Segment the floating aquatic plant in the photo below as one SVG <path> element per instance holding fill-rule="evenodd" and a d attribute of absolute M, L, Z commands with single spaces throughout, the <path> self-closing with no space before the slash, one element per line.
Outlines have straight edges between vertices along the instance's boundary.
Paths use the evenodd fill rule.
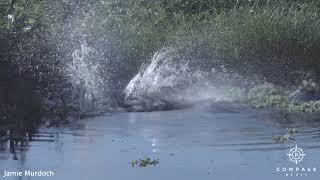
<path fill-rule="evenodd" d="M 292 135 L 298 133 L 298 130 L 295 128 L 286 128 L 287 132 L 286 134 L 282 135 L 277 135 L 272 138 L 274 141 L 279 142 L 286 142 L 290 140 L 295 140 L 295 137 Z"/>
<path fill-rule="evenodd" d="M 290 134 L 285 134 L 283 135 L 278 135 L 273 137 L 272 139 L 277 142 L 283 142 L 281 143 L 291 140 L 295 140 L 295 138 Z"/>
<path fill-rule="evenodd" d="M 148 167 L 146 166 L 150 165 L 157 166 L 155 165 L 159 164 L 159 159 L 150 160 L 152 159 L 148 157 L 144 157 L 144 159 L 134 160 L 131 162 L 132 167 L 138 166 L 141 167 Z"/>
<path fill-rule="evenodd" d="M 294 134 L 300 132 L 295 128 L 286 128 L 289 134 Z"/>

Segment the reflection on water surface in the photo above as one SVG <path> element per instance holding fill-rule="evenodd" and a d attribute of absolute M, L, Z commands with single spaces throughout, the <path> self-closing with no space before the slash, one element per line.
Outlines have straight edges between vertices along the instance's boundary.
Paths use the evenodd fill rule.
<path fill-rule="evenodd" d="M 67 127 L 46 129 L 42 128 L 36 133 L 23 146 L 17 145 L 13 151 L 11 141 L 0 142 L 0 169 L 14 170 L 35 169 L 54 170 L 55 176 L 49 179 L 99 179 L 103 178 L 114 179 L 165 179 L 211 179 L 215 178 L 222 179 L 284 179 L 283 174 L 276 173 L 276 168 L 294 166 L 286 155 L 289 149 L 297 145 L 305 150 L 306 156 L 299 166 L 319 167 L 320 163 L 318 154 L 320 147 L 320 122 L 316 116 L 297 114 L 289 114 L 270 110 L 258 111 L 245 108 L 240 110 L 236 109 L 231 113 L 227 111 L 220 111 L 222 107 L 206 106 L 206 107 L 174 111 L 138 113 L 110 113 L 103 116 L 74 122 Z M 159 159 L 161 163 L 157 165 L 144 168 L 132 168 L 131 161 L 148 156 L 152 159 Z M 295 140 L 284 142 L 275 142 L 271 137 L 284 134 L 288 131 L 287 128 L 296 128 Z M 304 178 L 313 179 L 318 179 L 317 173 Z M 11 179 L 31 179 L 25 177 Z"/>

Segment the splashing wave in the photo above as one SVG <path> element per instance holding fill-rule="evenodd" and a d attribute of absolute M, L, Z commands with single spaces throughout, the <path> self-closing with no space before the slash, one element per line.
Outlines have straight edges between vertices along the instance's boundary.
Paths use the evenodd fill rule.
<path fill-rule="evenodd" d="M 215 102 L 220 101 L 230 101 L 231 97 L 227 95 L 226 91 L 235 84 L 238 75 L 228 72 L 223 66 L 218 68 L 212 68 L 211 71 L 203 71 L 190 65 L 189 61 L 179 54 L 177 50 L 173 48 L 165 48 L 155 53 L 149 65 L 143 65 L 140 70 L 129 83 L 125 89 L 125 102 L 135 111 L 165 110 L 184 107 L 207 101 L 211 101 Z"/>

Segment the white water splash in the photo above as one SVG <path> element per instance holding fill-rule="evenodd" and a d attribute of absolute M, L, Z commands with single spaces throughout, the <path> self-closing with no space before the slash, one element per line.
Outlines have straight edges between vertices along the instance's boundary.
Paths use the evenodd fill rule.
<path fill-rule="evenodd" d="M 193 104 L 204 101 L 229 101 L 231 97 L 227 97 L 225 92 L 228 85 L 227 81 L 231 80 L 231 75 L 227 73 L 225 69 L 222 67 L 223 71 L 217 71 L 213 69 L 209 72 L 205 72 L 200 70 L 196 70 L 196 68 L 191 68 L 188 61 L 179 56 L 176 50 L 172 48 L 165 48 L 155 53 L 150 64 L 147 66 L 143 66 L 137 75 L 130 81 L 125 90 L 125 99 L 126 103 L 132 106 L 134 110 L 141 111 L 156 110 L 174 108 L 173 106 L 180 106 Z"/>
<path fill-rule="evenodd" d="M 76 96 L 78 96 L 78 104 L 80 111 L 87 111 L 93 109 L 95 105 L 96 99 L 100 97 L 99 86 L 99 77 L 97 73 L 98 71 L 98 64 L 95 63 L 91 55 L 96 51 L 89 47 L 84 40 L 81 44 L 80 49 L 75 50 L 72 54 L 72 61 L 69 66 L 70 73 L 70 77 L 74 87 Z"/>

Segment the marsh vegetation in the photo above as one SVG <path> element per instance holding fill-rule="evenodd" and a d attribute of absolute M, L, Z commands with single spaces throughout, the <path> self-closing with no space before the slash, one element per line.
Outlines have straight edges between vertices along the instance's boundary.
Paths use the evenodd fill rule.
<path fill-rule="evenodd" d="M 136 0 L 119 1 L 115 0 L 90 1 L 70 0 L 63 1 L 55 0 L 50 1 L 32 0 L 0 0 L 0 121 L 3 128 L 16 127 L 32 129 L 43 123 L 51 127 L 66 122 L 72 117 L 80 118 L 90 114 L 129 106 L 125 103 L 123 90 L 143 65 L 148 64 L 153 54 L 164 47 L 176 48 L 180 63 L 184 62 L 194 69 L 209 72 L 215 69 L 222 73 L 224 69 L 245 78 L 232 94 L 240 93 L 241 98 L 235 100 L 258 107 L 276 106 L 287 109 L 313 112 L 320 109 L 319 77 L 320 21 L 320 3 L 315 0 L 231 0 L 225 1 L 213 0 L 162 0 L 158 1 Z M 173 91 L 165 86 L 167 92 Z"/>

